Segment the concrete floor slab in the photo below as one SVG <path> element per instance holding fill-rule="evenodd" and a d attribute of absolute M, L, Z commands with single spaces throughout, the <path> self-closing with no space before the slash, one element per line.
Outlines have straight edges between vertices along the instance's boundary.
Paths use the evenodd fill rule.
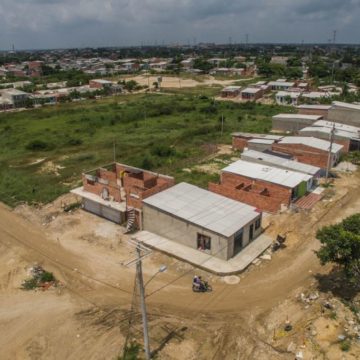
<path fill-rule="evenodd" d="M 268 236 L 264 234 L 261 235 L 254 240 L 239 253 L 228 261 L 220 259 L 203 252 L 178 243 L 168 239 L 147 231 L 141 231 L 133 235 L 134 239 L 139 241 L 152 248 L 189 263 L 204 270 L 223 276 L 237 274 L 243 271 L 258 257 L 270 246 L 273 240 Z"/>

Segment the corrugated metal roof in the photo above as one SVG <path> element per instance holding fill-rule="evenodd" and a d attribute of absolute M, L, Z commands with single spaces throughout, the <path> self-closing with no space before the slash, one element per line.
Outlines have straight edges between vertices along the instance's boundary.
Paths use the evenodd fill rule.
<path fill-rule="evenodd" d="M 248 141 L 248 143 L 261 144 L 268 144 L 270 145 L 274 143 L 275 141 L 276 140 L 266 139 L 252 139 Z"/>
<path fill-rule="evenodd" d="M 225 197 L 186 183 L 181 183 L 143 200 L 144 203 L 208 230 L 227 237 L 231 236 L 247 224 L 259 216 L 257 209 L 251 206 Z"/>
<path fill-rule="evenodd" d="M 314 125 L 311 126 L 315 126 L 333 128 L 334 125 L 336 130 L 341 130 L 356 134 L 359 134 L 360 130 L 360 127 L 352 126 L 345 124 L 334 122 L 329 121 L 325 120 L 319 120 L 312 124 Z"/>
<path fill-rule="evenodd" d="M 285 113 L 281 113 L 274 116 L 272 117 L 275 119 L 296 119 L 313 120 L 317 120 L 322 119 L 322 116 L 316 115 L 298 114 Z"/>
<path fill-rule="evenodd" d="M 301 134 L 302 134 L 311 133 L 309 134 L 316 132 L 316 133 L 320 133 L 328 135 L 330 140 L 330 135 L 332 131 L 332 128 L 328 127 L 320 126 L 310 126 L 304 128 L 299 131 L 301 136 Z M 359 133 L 356 133 L 350 132 L 335 128 L 334 135 L 336 135 L 343 138 L 350 139 L 359 140 L 360 138 Z"/>
<path fill-rule="evenodd" d="M 301 172 L 306 174 L 313 175 L 317 174 L 320 170 L 320 168 L 310 165 L 298 162 L 298 161 L 291 160 L 277 156 L 262 152 L 253 150 L 246 150 L 241 154 L 241 158 L 246 157 L 259 160 L 273 164 L 275 166 L 279 166 L 287 168 L 290 170 Z"/>
<path fill-rule="evenodd" d="M 274 140 L 278 140 L 282 139 L 283 136 L 267 134 L 250 133 L 242 132 L 235 132 L 231 134 L 231 135 L 235 137 L 247 137 L 255 139 L 265 139 Z"/>
<path fill-rule="evenodd" d="M 356 110 L 360 110 L 360 105 L 356 104 L 346 103 L 344 102 L 334 101 L 333 100 L 332 105 L 338 107 L 351 109 Z"/>
<path fill-rule="evenodd" d="M 330 142 L 325 140 L 314 138 L 316 137 L 304 137 L 291 136 L 287 137 L 283 137 L 279 142 L 279 144 L 302 144 L 311 147 L 326 151 L 329 151 L 330 146 Z M 343 147 L 344 146 L 334 143 L 333 142 L 332 149 L 332 153 L 336 153 L 340 151 Z"/>
<path fill-rule="evenodd" d="M 291 188 L 293 188 L 300 184 L 301 182 L 310 180 L 312 176 L 298 172 L 287 170 L 282 169 L 270 166 L 267 166 L 242 160 L 238 160 L 222 170 L 224 172 L 228 172 L 245 176 L 251 178 L 265 181 L 280 185 Z"/>
<path fill-rule="evenodd" d="M 298 105 L 297 108 L 302 109 L 312 109 L 325 110 L 329 110 L 331 107 L 331 105 L 314 105 L 308 104 L 304 104 L 302 105 Z"/>

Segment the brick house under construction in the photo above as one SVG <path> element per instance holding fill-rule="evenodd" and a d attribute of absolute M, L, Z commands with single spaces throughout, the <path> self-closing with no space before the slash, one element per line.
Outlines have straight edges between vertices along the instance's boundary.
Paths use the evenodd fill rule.
<path fill-rule="evenodd" d="M 82 177 L 83 186 L 79 188 L 72 190 L 73 193 L 82 197 L 84 209 L 97 215 L 101 216 L 117 223 L 125 223 L 127 220 L 127 232 L 134 228 L 140 228 L 142 221 L 142 200 L 168 188 L 175 184 L 174 178 L 137 168 L 118 163 L 113 163 L 84 173 L 83 172 Z"/>
<path fill-rule="evenodd" d="M 209 190 L 216 193 L 253 206 L 263 211 L 275 213 L 283 208 L 287 208 L 290 204 L 310 191 L 314 185 L 313 180 L 313 176 L 302 173 L 245 161 L 239 160 L 230 165 L 222 170 L 220 184 L 209 183 Z"/>

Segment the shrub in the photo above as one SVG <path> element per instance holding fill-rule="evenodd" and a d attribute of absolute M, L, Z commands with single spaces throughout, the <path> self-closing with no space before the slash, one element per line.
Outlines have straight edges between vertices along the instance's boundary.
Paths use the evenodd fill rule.
<path fill-rule="evenodd" d="M 154 163 L 153 163 L 152 159 L 146 156 L 143 160 L 141 164 L 141 167 L 146 170 L 150 170 L 154 167 Z"/>
<path fill-rule="evenodd" d="M 26 145 L 26 149 L 28 150 L 35 151 L 44 151 L 51 150 L 54 146 L 42 140 L 33 140 Z"/>
<path fill-rule="evenodd" d="M 340 349 L 345 352 L 348 352 L 350 350 L 351 346 L 351 342 L 348 340 L 343 340 L 340 344 Z"/>
<path fill-rule="evenodd" d="M 67 144 L 71 146 L 77 146 L 82 144 L 84 142 L 80 139 L 76 138 L 72 138 L 68 140 Z"/>
<path fill-rule="evenodd" d="M 37 280 L 35 278 L 31 278 L 31 279 L 24 280 L 24 282 L 22 284 L 22 289 L 27 290 L 32 290 L 36 288 L 38 284 Z"/>
<path fill-rule="evenodd" d="M 42 273 L 40 277 L 40 281 L 41 283 L 46 282 L 50 282 L 55 280 L 55 278 L 53 274 L 53 273 L 45 271 L 45 272 Z"/>
<path fill-rule="evenodd" d="M 176 150 L 174 148 L 163 145 L 158 145 L 151 149 L 152 156 L 153 155 L 155 155 L 161 157 L 167 157 L 172 156 L 176 154 Z"/>

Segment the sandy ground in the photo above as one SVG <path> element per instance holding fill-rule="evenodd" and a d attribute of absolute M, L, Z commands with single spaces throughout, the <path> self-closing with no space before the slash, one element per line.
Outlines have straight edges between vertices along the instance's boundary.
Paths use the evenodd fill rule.
<path fill-rule="evenodd" d="M 298 301 L 299 293 L 317 289 L 316 276 L 327 273 L 330 269 L 321 267 L 314 253 L 319 245 L 314 235 L 318 227 L 333 223 L 360 210 L 359 173 L 355 175 L 343 174 L 328 191 L 327 196 L 310 212 L 287 213 L 266 218 L 267 233 L 274 237 L 279 233 L 288 232 L 286 248 L 273 254 L 271 261 L 263 261 L 239 276 L 240 281 L 226 281 L 222 278 L 200 272 L 189 265 L 155 252 L 144 260 L 144 273 L 145 281 L 155 273 L 161 264 L 166 264 L 169 270 L 158 275 L 146 288 L 152 350 L 158 350 L 158 359 L 294 359 L 294 352 L 303 351 L 307 359 L 355 359 L 360 353 L 358 345 L 353 344 L 350 352 L 340 352 L 337 338 L 351 315 L 339 316 L 336 320 L 327 317 L 319 311 L 315 301 L 311 306 Z M 134 257 L 134 249 L 129 245 L 121 227 L 79 209 L 69 214 L 62 211 L 62 205 L 73 201 L 71 194 L 41 208 L 33 208 L 23 205 L 12 211 L 4 206 L 0 207 L 0 359 L 114 359 L 120 353 L 129 329 L 129 319 L 133 320 L 129 338 L 141 341 L 141 318 L 136 304 L 134 313 L 130 312 L 134 285 L 135 268 L 125 268 L 121 263 Z M 64 284 L 60 288 L 37 292 L 20 290 L 21 281 L 27 277 L 27 269 L 35 263 L 39 263 L 54 274 Z M 192 276 L 198 272 L 209 280 L 215 290 L 211 294 L 193 294 L 190 287 Z M 282 328 L 288 318 L 296 329 L 285 335 Z M 337 305 L 339 314 L 342 306 L 340 300 Z M 328 294 L 321 293 L 318 302 Z"/>
<path fill-rule="evenodd" d="M 212 76 L 208 76 L 202 81 L 197 81 L 193 79 L 183 79 L 178 77 L 162 76 L 161 75 L 157 76 L 147 76 L 139 75 L 137 76 L 132 76 L 123 78 L 127 81 L 134 80 L 139 84 L 143 86 L 153 87 L 153 83 L 158 81 L 158 76 L 162 77 L 161 88 L 189 88 L 199 86 L 199 85 L 204 86 L 220 85 L 225 87 L 232 84 L 238 80 L 217 80 Z"/>

